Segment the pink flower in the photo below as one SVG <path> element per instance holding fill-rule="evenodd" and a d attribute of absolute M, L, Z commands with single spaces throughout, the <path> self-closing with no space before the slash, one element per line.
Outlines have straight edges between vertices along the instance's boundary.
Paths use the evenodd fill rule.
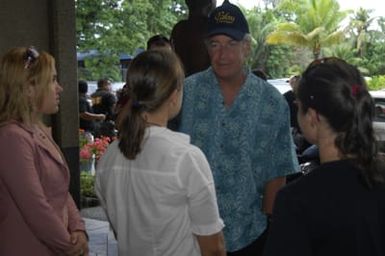
<path fill-rule="evenodd" d="M 97 160 L 101 158 L 101 157 L 105 152 L 110 143 L 111 139 L 107 137 L 102 136 L 101 138 L 97 138 L 92 142 L 90 142 L 84 143 L 84 139 L 83 141 L 81 137 L 80 139 L 81 143 L 80 148 L 80 158 L 83 159 L 89 159 L 94 155 Z M 80 137 L 84 134 L 80 133 Z"/>
<path fill-rule="evenodd" d="M 91 152 L 90 151 L 90 150 L 86 144 L 80 151 L 80 158 L 83 159 L 90 159 L 92 156 Z"/>

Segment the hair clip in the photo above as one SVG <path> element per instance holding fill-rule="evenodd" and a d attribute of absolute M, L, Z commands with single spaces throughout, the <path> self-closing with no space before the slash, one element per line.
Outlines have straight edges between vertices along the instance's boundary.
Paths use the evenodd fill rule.
<path fill-rule="evenodd" d="M 29 69 L 32 63 L 36 62 L 35 61 L 39 56 L 39 54 L 37 50 L 32 46 L 28 48 L 27 48 L 25 56 L 26 56 L 25 59 L 24 69 Z"/>
<path fill-rule="evenodd" d="M 133 101 L 132 106 L 132 108 L 137 109 L 141 108 L 142 105 L 141 105 L 139 101 Z"/>
<path fill-rule="evenodd" d="M 360 85 L 356 84 L 353 84 L 351 87 L 351 92 L 352 96 L 355 96 L 353 97 L 357 96 L 357 95 L 361 90 L 361 89 Z"/>

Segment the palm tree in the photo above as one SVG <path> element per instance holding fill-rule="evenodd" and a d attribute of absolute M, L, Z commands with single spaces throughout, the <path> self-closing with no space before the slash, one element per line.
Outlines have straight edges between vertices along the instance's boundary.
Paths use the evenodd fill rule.
<path fill-rule="evenodd" d="M 298 0 L 293 8 L 295 21 L 291 22 L 278 23 L 274 31 L 267 36 L 266 41 L 269 44 L 285 44 L 308 48 L 312 51 L 314 59 L 318 59 L 320 57 L 322 48 L 336 44 L 343 41 L 345 34 L 338 26 L 348 13 L 339 11 L 339 3 L 335 0 Z M 282 3 L 287 6 L 288 2 Z"/>
<path fill-rule="evenodd" d="M 253 49 L 250 58 L 251 63 L 250 63 L 252 67 L 264 68 L 267 61 L 269 52 L 268 45 L 265 44 L 265 39 L 268 34 L 273 30 L 273 22 L 275 18 L 273 12 L 270 10 L 266 10 L 264 11 L 258 7 L 253 8 L 255 9 L 249 10 L 243 10 L 246 15 L 249 24 L 250 30 L 253 40 Z"/>
<path fill-rule="evenodd" d="M 376 18 L 372 17 L 371 19 L 370 14 L 374 11 L 372 10 L 368 10 L 361 8 L 359 8 L 357 12 L 354 15 L 350 23 L 350 26 L 352 30 L 353 36 L 355 39 L 355 46 L 359 57 L 364 57 L 366 48 L 366 45 L 369 40 L 369 28 L 374 20 Z"/>

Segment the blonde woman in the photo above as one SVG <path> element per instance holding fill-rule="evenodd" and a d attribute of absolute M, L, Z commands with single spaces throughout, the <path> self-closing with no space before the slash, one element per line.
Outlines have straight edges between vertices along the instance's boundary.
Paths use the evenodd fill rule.
<path fill-rule="evenodd" d="M 0 255 L 88 255 L 88 248 L 85 227 L 68 189 L 70 179 L 68 166 L 59 148 L 52 138 L 49 129 L 42 123 L 42 116 L 58 112 L 59 98 L 63 88 L 58 84 L 54 58 L 46 52 L 38 52 L 33 48 L 25 48 L 21 47 L 11 49 L 1 58 L 0 65 L 0 203 Z"/>
<path fill-rule="evenodd" d="M 187 135 L 171 131 L 167 127 L 167 121 L 175 116 L 180 111 L 182 99 L 184 73 L 180 62 L 174 53 L 168 50 L 149 50 L 137 56 L 130 65 L 128 79 L 129 99 L 120 113 L 119 132 L 119 140 L 114 141 L 98 163 L 97 169 L 96 190 L 117 237 L 119 255 L 162 256 L 221 256 L 225 255 L 222 232 L 223 222 L 219 216 L 212 174 L 206 159 L 201 150 L 191 144 Z"/>

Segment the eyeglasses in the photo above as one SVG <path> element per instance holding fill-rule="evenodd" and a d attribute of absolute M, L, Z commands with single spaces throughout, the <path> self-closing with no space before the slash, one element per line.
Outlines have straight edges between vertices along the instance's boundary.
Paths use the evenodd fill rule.
<path fill-rule="evenodd" d="M 36 60 L 39 56 L 39 54 L 37 50 L 32 46 L 28 48 L 27 48 L 25 56 L 25 60 L 24 69 L 29 69 L 31 66 Z"/>
<path fill-rule="evenodd" d="M 230 41 L 222 43 L 217 41 L 212 40 L 208 40 L 207 42 L 206 40 L 206 45 L 209 51 L 215 52 L 224 49 L 229 50 L 231 51 L 237 49 L 241 45 L 243 41 L 230 40 Z"/>

